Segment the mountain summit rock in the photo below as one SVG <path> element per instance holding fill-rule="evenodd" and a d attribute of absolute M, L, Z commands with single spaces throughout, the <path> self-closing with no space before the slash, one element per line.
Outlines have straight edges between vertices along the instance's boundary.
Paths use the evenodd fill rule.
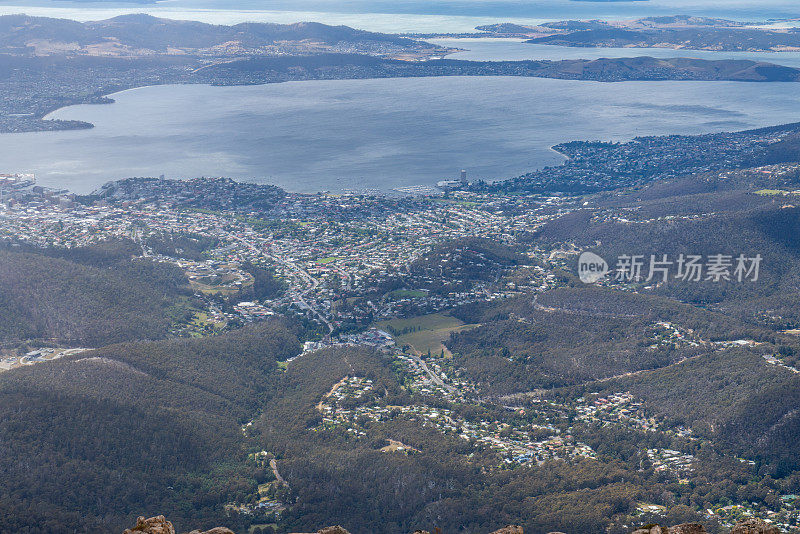
<path fill-rule="evenodd" d="M 177 534 L 172 524 L 163 515 L 150 518 L 138 517 L 136 526 L 130 529 L 126 529 L 122 534 Z M 636 530 L 631 534 L 707 534 L 705 528 L 700 523 L 686 523 L 669 527 L 663 527 L 659 525 L 649 525 Z M 759 519 L 748 519 L 738 523 L 730 530 L 730 534 L 781 534 L 780 530 Z M 489 534 L 524 534 L 522 527 L 517 525 L 508 525 Z M 330 526 L 321 529 L 315 533 L 307 534 L 351 534 L 346 529 L 340 526 Z M 207 531 L 193 530 L 187 534 L 236 534 L 232 531 L 223 527 L 217 527 Z M 417 530 L 412 534 L 431 534 L 426 530 Z"/>
<path fill-rule="evenodd" d="M 651 525 L 635 530 L 632 534 L 707 534 L 703 525 L 696 523 L 685 523 L 670 527 L 663 527 L 659 525 Z M 780 534 L 781 531 L 777 528 L 768 524 L 762 520 L 758 519 L 747 519 L 747 520 L 739 522 L 731 529 L 730 534 Z"/>
<path fill-rule="evenodd" d="M 173 524 L 162 515 L 149 518 L 138 517 L 136 526 L 130 529 L 126 529 L 122 534 L 176 534 Z M 217 527 L 210 530 L 202 532 L 198 530 L 194 530 L 187 534 L 236 534 L 228 528 L 222 527 Z"/>

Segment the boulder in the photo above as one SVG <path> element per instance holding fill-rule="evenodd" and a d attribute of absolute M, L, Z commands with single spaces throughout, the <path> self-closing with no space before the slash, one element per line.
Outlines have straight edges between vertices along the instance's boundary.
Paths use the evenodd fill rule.
<path fill-rule="evenodd" d="M 131 529 L 126 529 L 123 534 L 135 534 L 139 533 L 150 534 L 175 534 L 175 530 L 171 522 L 167 521 L 163 515 L 146 519 L 143 517 L 138 517 L 136 526 Z"/>
<path fill-rule="evenodd" d="M 171 522 L 166 520 L 165 516 L 158 516 L 146 519 L 143 517 L 138 517 L 136 526 L 130 529 L 126 529 L 123 534 L 175 534 L 175 530 Z M 228 528 L 221 527 L 217 527 L 210 530 L 202 532 L 198 530 L 194 530 L 188 534 L 236 534 Z"/>
<path fill-rule="evenodd" d="M 337 525 L 337 526 L 326 527 L 318 531 L 318 534 L 351 534 L 347 530 L 342 527 Z"/>
<path fill-rule="evenodd" d="M 695 523 L 686 523 L 671 527 L 667 530 L 667 534 L 706 534 L 706 531 L 702 524 Z"/>
<path fill-rule="evenodd" d="M 747 519 L 736 524 L 731 530 L 731 534 L 780 534 L 781 531 L 776 527 L 770 525 L 759 519 Z"/>
<path fill-rule="evenodd" d="M 513 525 L 509 525 L 493 532 L 490 534 L 523 534 L 523 529 L 521 526 Z"/>

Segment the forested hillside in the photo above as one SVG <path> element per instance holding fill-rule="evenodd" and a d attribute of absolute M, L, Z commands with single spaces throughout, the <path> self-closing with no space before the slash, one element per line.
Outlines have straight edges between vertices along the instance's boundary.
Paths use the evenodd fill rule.
<path fill-rule="evenodd" d="M 662 367 L 714 350 L 705 341 L 746 337 L 769 338 L 769 331 L 743 324 L 719 314 L 708 313 L 667 299 L 590 287 L 554 290 L 534 298 L 526 296 L 496 304 L 463 306 L 453 312 L 460 320 L 481 326 L 453 334 L 447 345 L 455 357 L 456 365 L 460 366 L 488 393 L 506 393 L 572 385 L 642 370 Z M 673 328 L 682 333 L 680 340 L 673 337 Z"/>
<path fill-rule="evenodd" d="M 321 523 L 341 524 L 352 533 L 411 532 L 417 528 L 438 526 L 445 531 L 490 531 L 518 519 L 530 533 L 565 529 L 576 532 L 603 532 L 604 515 L 629 510 L 635 500 L 647 494 L 636 484 L 642 477 L 617 460 L 602 465 L 592 461 L 573 466 L 559 462 L 542 467 L 509 471 L 492 469 L 495 459 L 489 450 L 476 455 L 472 444 L 452 434 L 443 434 L 411 418 L 401 417 L 379 422 L 365 422 L 368 434 L 360 438 L 344 431 L 319 431 L 320 417 L 315 405 L 343 376 L 371 377 L 378 402 L 391 406 L 419 404 L 421 400 L 400 389 L 389 361 L 381 353 L 365 349 L 343 348 L 310 353 L 289 365 L 256 427 L 257 439 L 278 457 L 278 465 L 290 488 L 289 502 L 298 499 L 285 518 L 288 531 L 312 531 Z M 420 451 L 407 454 L 380 451 L 390 437 Z M 478 419 L 486 415 L 464 406 L 464 414 Z M 505 418 L 500 409 L 489 416 Z M 371 401 L 365 397 L 359 404 Z"/>
<path fill-rule="evenodd" d="M 119 532 L 144 512 L 169 512 L 177 525 L 212 527 L 224 522 L 237 526 L 224 514 L 223 505 L 253 493 L 259 474 L 255 466 L 245 462 L 249 448 L 240 428 L 257 410 L 277 368 L 276 362 L 296 354 L 299 349 L 295 328 L 278 320 L 210 339 L 120 344 L 41 365 L 0 373 L 0 471 L 4 472 L 0 495 L 0 532 L 30 533 Z"/>
<path fill-rule="evenodd" d="M 8 247 L 0 250 L 0 343 L 35 340 L 84 346 L 96 346 L 134 339 L 156 339 L 165 337 L 174 323 L 184 319 L 184 306 L 190 294 L 185 291 L 186 281 L 180 269 L 172 265 L 133 258 L 134 250 L 129 243 L 123 242 L 82 249 L 60 250 Z"/>
<path fill-rule="evenodd" d="M 693 254 L 762 257 L 757 283 L 740 283 L 736 280 L 700 281 L 688 284 L 672 277 L 664 283 L 640 283 L 639 287 L 650 285 L 653 293 L 712 309 L 771 328 L 794 328 L 800 321 L 795 303 L 800 283 L 795 265 L 800 257 L 799 226 L 800 212 L 792 198 L 785 198 L 780 192 L 794 190 L 800 183 L 797 167 L 772 173 L 768 168 L 717 173 L 666 181 L 620 195 L 602 197 L 596 208 L 573 212 L 544 226 L 538 231 L 536 239 L 549 244 L 571 242 L 596 252 L 608 260 L 613 270 L 618 257 L 625 255 L 641 255 L 649 263 L 652 254 L 660 258 L 665 254 L 674 261 L 682 254 L 688 256 Z"/>

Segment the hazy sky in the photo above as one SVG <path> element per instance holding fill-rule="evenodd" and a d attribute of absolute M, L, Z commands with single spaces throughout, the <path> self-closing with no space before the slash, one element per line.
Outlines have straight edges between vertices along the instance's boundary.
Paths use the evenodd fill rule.
<path fill-rule="evenodd" d="M 690 14 L 745 20 L 800 18 L 800 0 L 656 0 L 613 2 L 562 0 L 229 0 L 163 0 L 153 4 L 140 4 L 116 1 L 91 2 L 71 0 L 0 0 L 0 14 L 20 13 L 87 20 L 97 20 L 127 13 L 145 12 L 164 17 L 227 24 L 249 21 L 288 23 L 302 21 L 311 21 L 347 25 L 375 31 L 398 32 L 469 32 L 477 25 L 505 21 L 528 23 L 571 18 L 632 18 L 651 15 Z"/>

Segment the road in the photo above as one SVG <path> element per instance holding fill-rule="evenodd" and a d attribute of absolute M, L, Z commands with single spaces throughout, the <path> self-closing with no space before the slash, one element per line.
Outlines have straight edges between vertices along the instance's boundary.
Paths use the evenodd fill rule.
<path fill-rule="evenodd" d="M 334 331 L 334 327 L 326 317 L 309 304 L 306 300 L 307 295 L 317 288 L 319 282 L 307 272 L 299 266 L 291 262 L 286 261 L 279 257 L 271 254 L 258 247 L 252 243 L 225 230 L 220 227 L 219 231 L 225 234 L 230 239 L 237 241 L 257 254 L 263 256 L 295 273 L 298 278 L 303 282 L 309 286 L 306 289 L 297 291 L 293 296 L 303 307 L 311 311 L 328 329 L 330 334 Z"/>
<path fill-rule="evenodd" d="M 278 471 L 277 463 L 276 459 L 271 459 L 269 463 L 271 469 L 276 479 L 279 483 L 283 485 L 288 486 L 288 484 Z"/>
<path fill-rule="evenodd" d="M 442 387 L 452 394 L 456 392 L 456 388 L 447 384 L 438 376 L 433 372 L 430 369 L 424 361 L 417 355 L 412 352 L 407 354 L 410 357 L 425 371 L 433 382 L 438 385 Z"/>

